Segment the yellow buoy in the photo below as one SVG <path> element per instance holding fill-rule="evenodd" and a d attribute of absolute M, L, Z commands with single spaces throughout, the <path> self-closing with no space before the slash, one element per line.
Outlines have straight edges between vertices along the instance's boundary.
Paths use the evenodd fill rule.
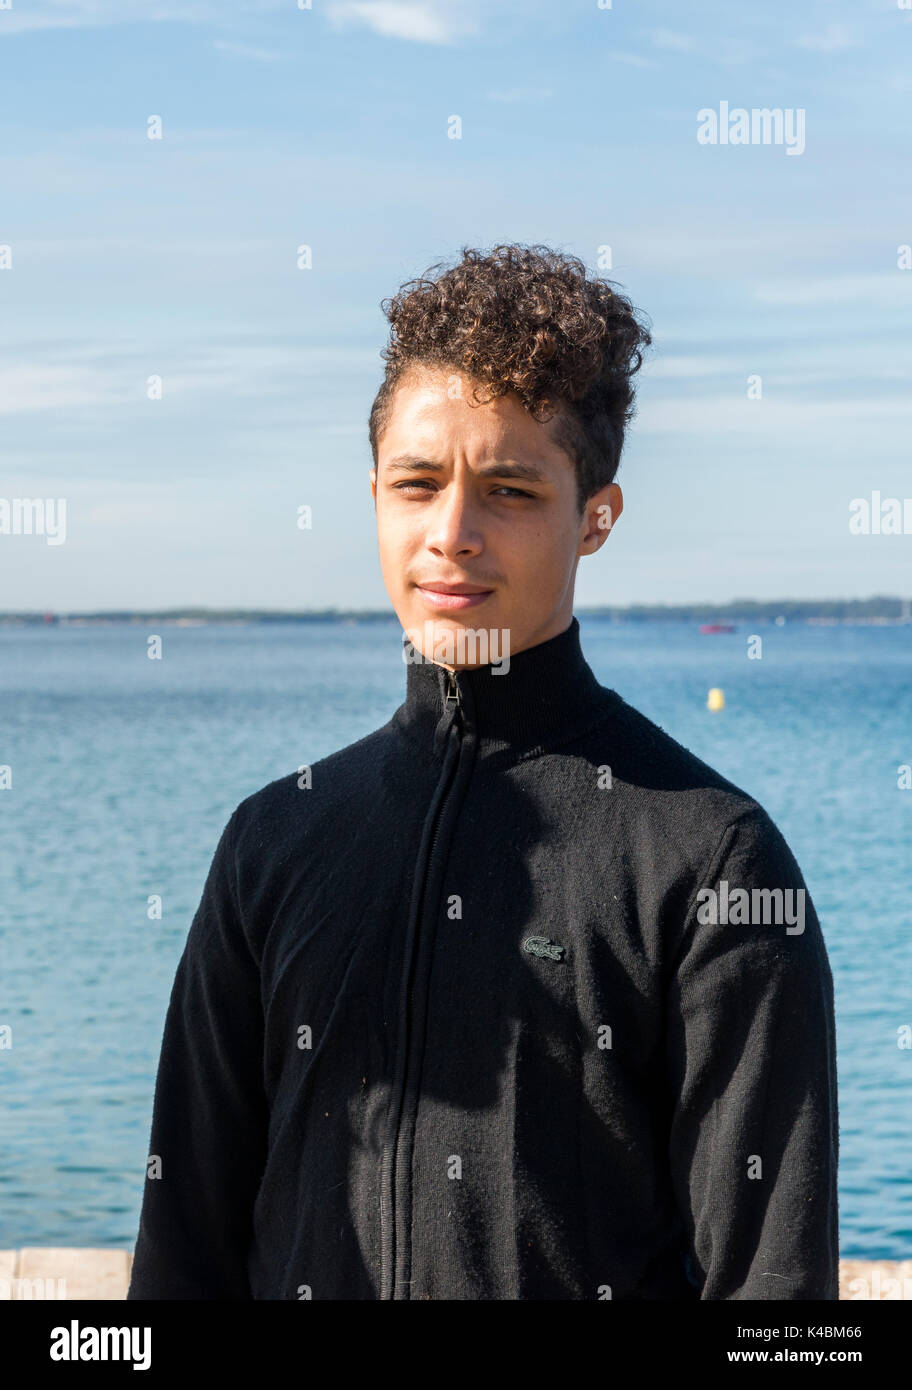
<path fill-rule="evenodd" d="M 724 694 L 721 688 L 713 688 L 709 690 L 707 701 L 707 708 L 711 711 L 719 711 L 725 708 L 725 701 Z"/>

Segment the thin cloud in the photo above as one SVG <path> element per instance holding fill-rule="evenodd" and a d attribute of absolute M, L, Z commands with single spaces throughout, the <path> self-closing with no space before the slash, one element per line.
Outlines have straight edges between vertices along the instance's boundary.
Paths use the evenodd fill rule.
<path fill-rule="evenodd" d="M 619 50 L 609 52 L 608 57 L 613 61 L 639 68 L 656 68 L 660 66 L 655 60 L 646 58 L 637 54 Z"/>
<path fill-rule="evenodd" d="M 441 45 L 450 44 L 466 33 L 475 32 L 464 15 L 458 22 L 450 6 L 446 9 L 430 3 L 414 3 L 409 0 L 338 0 L 329 7 L 328 16 L 333 27 L 342 27 L 352 24 L 367 27 L 379 35 L 408 41 Z"/>
<path fill-rule="evenodd" d="M 219 5 L 205 0 L 187 0 L 186 4 L 150 6 L 143 0 L 36 0 L 32 5 L 15 5 L 0 17 L 0 37 L 26 32 L 79 28 L 97 28 L 130 22 L 220 23 L 224 21 L 224 11 Z"/>
<path fill-rule="evenodd" d="M 123 398 L 110 376 L 88 368 L 30 364 L 9 366 L 0 375 L 0 415 L 88 406 L 108 405 Z"/>
<path fill-rule="evenodd" d="M 288 55 L 273 51 L 224 40 L 215 40 L 213 46 L 218 50 L 237 57 L 259 62 L 265 62 L 284 61 Z"/>
<path fill-rule="evenodd" d="M 509 104 L 535 102 L 549 99 L 553 94 L 551 88 L 517 88 L 504 90 L 494 90 L 487 93 L 487 99 L 494 102 Z"/>
<path fill-rule="evenodd" d="M 912 419 L 912 401 L 899 393 L 893 398 L 867 396 L 837 399 L 813 397 L 796 399 L 774 394 L 768 386 L 761 401 L 747 399 L 745 383 L 739 383 L 738 388 L 724 393 L 665 398 L 640 406 L 634 430 L 638 436 L 664 435 L 691 436 L 704 442 L 721 435 L 739 435 L 752 441 L 759 437 L 779 437 L 793 441 L 802 433 L 819 441 L 824 435 L 840 437 L 852 425 L 876 421 L 881 424 L 888 420 L 901 424 Z"/>
<path fill-rule="evenodd" d="M 826 30 L 819 34 L 803 36 L 795 41 L 796 46 L 821 53 L 832 53 L 849 49 L 856 46 L 856 42 L 851 32 L 845 25 L 831 24 Z"/>
<path fill-rule="evenodd" d="M 142 351 L 89 343 L 69 347 L 64 355 L 53 343 L 46 345 L 41 359 L 24 363 L 0 351 L 0 416 L 91 407 L 145 408 L 148 376 L 162 375 L 164 401 L 191 396 L 199 400 L 211 394 L 238 398 L 294 397 L 303 379 L 328 371 L 341 373 L 376 369 L 377 351 L 343 347 L 313 347 L 252 341 L 233 344 L 201 343 L 178 355 L 169 347 L 150 346 Z"/>
<path fill-rule="evenodd" d="M 905 285 L 901 272 L 895 270 L 879 274 L 866 274 L 816 278 L 760 284 L 755 288 L 754 298 L 768 304 L 795 306 L 837 304 L 854 302 L 875 303 L 889 309 L 897 305 Z"/>
<path fill-rule="evenodd" d="M 643 374 L 654 379 L 681 379 L 691 381 L 697 378 L 708 377 L 721 378 L 732 375 L 732 356 L 690 355 L 676 354 L 657 358 L 644 364 Z"/>
<path fill-rule="evenodd" d="M 664 28 L 651 31 L 650 38 L 654 47 L 663 51 L 695 55 L 703 60 L 722 64 L 727 66 L 744 64 L 759 56 L 759 50 L 753 45 L 741 39 L 718 35 L 711 43 L 699 43 L 693 36 Z"/>
<path fill-rule="evenodd" d="M 685 52 L 698 52 L 698 45 L 692 37 L 663 28 L 652 32 L 652 41 L 655 47 L 670 51 Z"/>

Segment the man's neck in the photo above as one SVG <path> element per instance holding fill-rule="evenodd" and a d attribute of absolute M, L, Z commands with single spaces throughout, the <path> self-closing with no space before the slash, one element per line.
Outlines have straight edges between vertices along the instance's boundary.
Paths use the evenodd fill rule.
<path fill-rule="evenodd" d="M 459 706 L 463 733 L 477 740 L 481 755 L 508 748 L 519 756 L 570 737 L 604 718 L 612 694 L 599 684 L 581 651 L 579 621 L 573 616 L 565 631 L 512 655 L 501 667 L 493 662 L 471 668 L 451 670 L 422 656 L 406 635 L 403 639 L 403 658 L 407 663 L 406 698 L 395 717 L 397 724 L 413 734 L 433 733 L 448 711 L 447 697 Z"/>

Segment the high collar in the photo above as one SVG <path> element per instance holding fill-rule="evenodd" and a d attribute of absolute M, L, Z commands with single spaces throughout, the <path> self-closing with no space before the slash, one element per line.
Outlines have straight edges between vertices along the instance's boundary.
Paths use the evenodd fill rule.
<path fill-rule="evenodd" d="M 450 672 L 447 668 L 424 657 L 405 634 L 402 639 L 403 659 L 407 663 L 406 698 L 393 720 L 409 733 L 430 738 L 438 749 L 442 730 L 448 725 L 454 709 L 453 688 L 458 689 L 460 714 L 464 733 L 476 739 L 481 757 L 507 749 L 519 755 L 562 742 L 604 718 L 613 693 L 600 685 L 582 653 L 578 618 L 574 616 L 566 630 L 547 640 L 509 656 L 508 670 L 499 671 L 497 662 Z"/>

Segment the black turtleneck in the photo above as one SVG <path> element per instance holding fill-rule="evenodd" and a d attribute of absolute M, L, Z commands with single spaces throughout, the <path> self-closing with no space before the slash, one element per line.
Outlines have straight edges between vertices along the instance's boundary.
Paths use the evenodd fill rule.
<path fill-rule="evenodd" d="M 162 1040 L 149 1151 L 160 1162 L 146 1182 L 129 1299 L 835 1299 L 837 1295 L 837 1100 L 832 981 L 821 929 L 796 862 L 766 811 L 598 682 L 583 655 L 576 618 L 562 634 L 513 655 L 503 675 L 491 665 L 449 673 L 404 642 L 406 700 L 380 730 L 242 800 L 224 827 L 175 977 Z"/>
<path fill-rule="evenodd" d="M 567 741 L 603 719 L 611 701 L 618 698 L 601 686 L 586 661 L 581 648 L 578 619 L 574 615 L 567 629 L 542 643 L 511 655 L 507 661 L 453 671 L 424 657 L 407 637 L 403 637 L 403 660 L 407 663 L 406 699 L 393 721 L 398 726 L 435 727 L 438 746 L 447 715 L 447 695 L 452 706 L 457 691 L 465 730 L 475 737 L 480 757 L 507 750 L 517 757 L 527 756 L 558 741 Z"/>

